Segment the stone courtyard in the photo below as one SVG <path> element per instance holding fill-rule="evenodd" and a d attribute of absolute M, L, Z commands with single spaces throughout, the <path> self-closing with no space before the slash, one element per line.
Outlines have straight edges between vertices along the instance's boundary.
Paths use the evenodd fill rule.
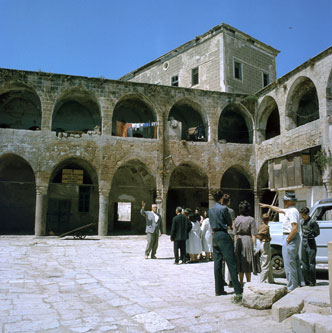
<path fill-rule="evenodd" d="M 182 265 L 174 265 L 172 245 L 168 236 L 162 234 L 156 260 L 144 260 L 145 236 L 124 236 L 100 238 L 90 237 L 84 240 L 75 240 L 70 236 L 61 239 L 57 237 L 36 238 L 32 236 L 0 236 L 0 327 L 2 332 L 158 332 L 165 331 L 182 332 L 292 332 L 289 318 L 281 323 L 272 320 L 271 310 L 254 310 L 232 303 L 233 294 L 220 297 L 214 296 L 213 262 Z M 318 285 L 328 290 L 328 281 L 318 280 Z M 279 284 L 285 283 L 285 279 L 276 279 Z M 225 288 L 230 293 L 233 289 Z M 254 276 L 253 281 L 259 280 Z"/>

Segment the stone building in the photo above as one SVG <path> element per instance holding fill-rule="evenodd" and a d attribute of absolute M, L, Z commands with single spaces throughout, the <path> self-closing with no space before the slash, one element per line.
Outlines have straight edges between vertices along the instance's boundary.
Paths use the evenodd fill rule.
<path fill-rule="evenodd" d="M 275 79 L 275 58 L 277 51 L 227 25 L 223 24 L 179 48 L 178 55 L 168 54 L 119 80 L 113 80 L 7 69 L 0 69 L 0 234 L 31 234 L 40 235 L 59 234 L 95 221 L 99 236 L 120 233 L 144 233 L 145 222 L 139 213 L 142 199 L 148 203 L 157 202 L 163 217 L 163 233 L 168 232 L 176 205 L 207 209 L 212 202 L 211 191 L 221 187 L 232 196 L 232 206 L 236 209 L 239 202 L 244 199 L 250 201 L 258 215 L 258 201 L 272 202 L 276 195 L 288 189 L 294 190 L 301 204 L 309 206 L 318 199 L 332 196 L 331 166 L 332 112 L 332 46 L 280 78 Z M 190 85 L 191 66 L 198 66 L 199 84 L 192 89 Z M 178 86 L 172 85 L 173 67 L 187 64 L 179 74 Z M 236 78 L 234 59 L 239 60 L 243 82 Z M 264 89 L 264 71 L 269 74 L 270 83 Z M 214 78 L 216 66 L 224 67 Z M 256 58 L 257 63 L 251 63 L 249 58 Z M 156 83 L 157 73 L 163 73 Z M 261 58 L 252 52 L 261 53 Z M 211 69 L 207 64 L 211 58 Z M 210 50 L 205 57 L 206 47 Z M 166 61 L 169 67 L 164 70 Z M 216 46 L 215 54 L 212 45 Z"/>
<path fill-rule="evenodd" d="M 233 93 L 255 93 L 272 82 L 276 80 L 276 63 L 275 59 L 279 51 L 265 44 L 229 25 L 222 23 L 205 33 L 167 53 L 145 65 L 123 76 L 119 80 L 174 86 Z"/>

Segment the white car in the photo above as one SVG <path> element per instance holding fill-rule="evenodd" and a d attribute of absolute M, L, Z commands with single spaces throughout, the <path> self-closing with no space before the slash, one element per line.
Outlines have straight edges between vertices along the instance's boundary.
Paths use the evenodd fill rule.
<path fill-rule="evenodd" d="M 332 240 L 332 198 L 330 199 L 324 199 L 317 202 L 314 205 L 311 209 L 309 214 L 312 218 L 316 220 L 320 228 L 320 235 L 315 238 L 317 246 L 316 264 L 328 264 L 328 242 Z M 283 236 L 282 231 L 282 222 L 270 222 L 269 224 L 271 237 L 272 239 L 270 243 L 272 252 L 272 261 L 273 273 L 275 277 L 284 277 L 284 268 L 282 256 L 282 240 Z M 300 259 L 301 257 L 301 251 L 300 254 Z"/>

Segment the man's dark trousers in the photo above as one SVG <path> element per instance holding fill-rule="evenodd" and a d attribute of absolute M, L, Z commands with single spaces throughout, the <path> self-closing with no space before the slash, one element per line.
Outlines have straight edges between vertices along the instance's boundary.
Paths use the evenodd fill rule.
<path fill-rule="evenodd" d="M 243 289 L 238 280 L 237 274 L 238 274 L 237 270 L 236 261 L 234 250 L 234 245 L 232 240 L 228 233 L 223 231 L 216 231 L 213 236 L 213 247 L 214 265 L 215 287 L 215 291 L 216 295 L 221 295 L 224 291 L 224 282 L 222 268 L 222 262 L 224 258 L 228 267 L 231 278 L 233 283 L 234 289 L 236 294 L 242 294 Z"/>
<path fill-rule="evenodd" d="M 184 263 L 186 262 L 186 240 L 176 240 L 178 241 L 174 241 L 174 252 L 175 262 L 178 263 L 179 261 L 179 248 L 180 250 L 180 256 L 183 264 Z"/>
<path fill-rule="evenodd" d="M 310 284 L 315 285 L 316 283 L 316 256 L 317 248 L 316 244 L 315 239 L 309 239 L 303 236 L 302 241 L 302 256 L 301 260 L 302 264 L 302 269 L 304 278 L 306 285 Z"/>

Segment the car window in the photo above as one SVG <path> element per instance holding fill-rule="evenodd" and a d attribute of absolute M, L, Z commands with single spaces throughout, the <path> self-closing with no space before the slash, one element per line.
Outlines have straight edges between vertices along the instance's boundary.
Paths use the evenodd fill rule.
<path fill-rule="evenodd" d="M 320 221 L 332 221 L 332 206 L 325 206 L 317 208 L 312 217 L 312 218 L 317 220 Z"/>

